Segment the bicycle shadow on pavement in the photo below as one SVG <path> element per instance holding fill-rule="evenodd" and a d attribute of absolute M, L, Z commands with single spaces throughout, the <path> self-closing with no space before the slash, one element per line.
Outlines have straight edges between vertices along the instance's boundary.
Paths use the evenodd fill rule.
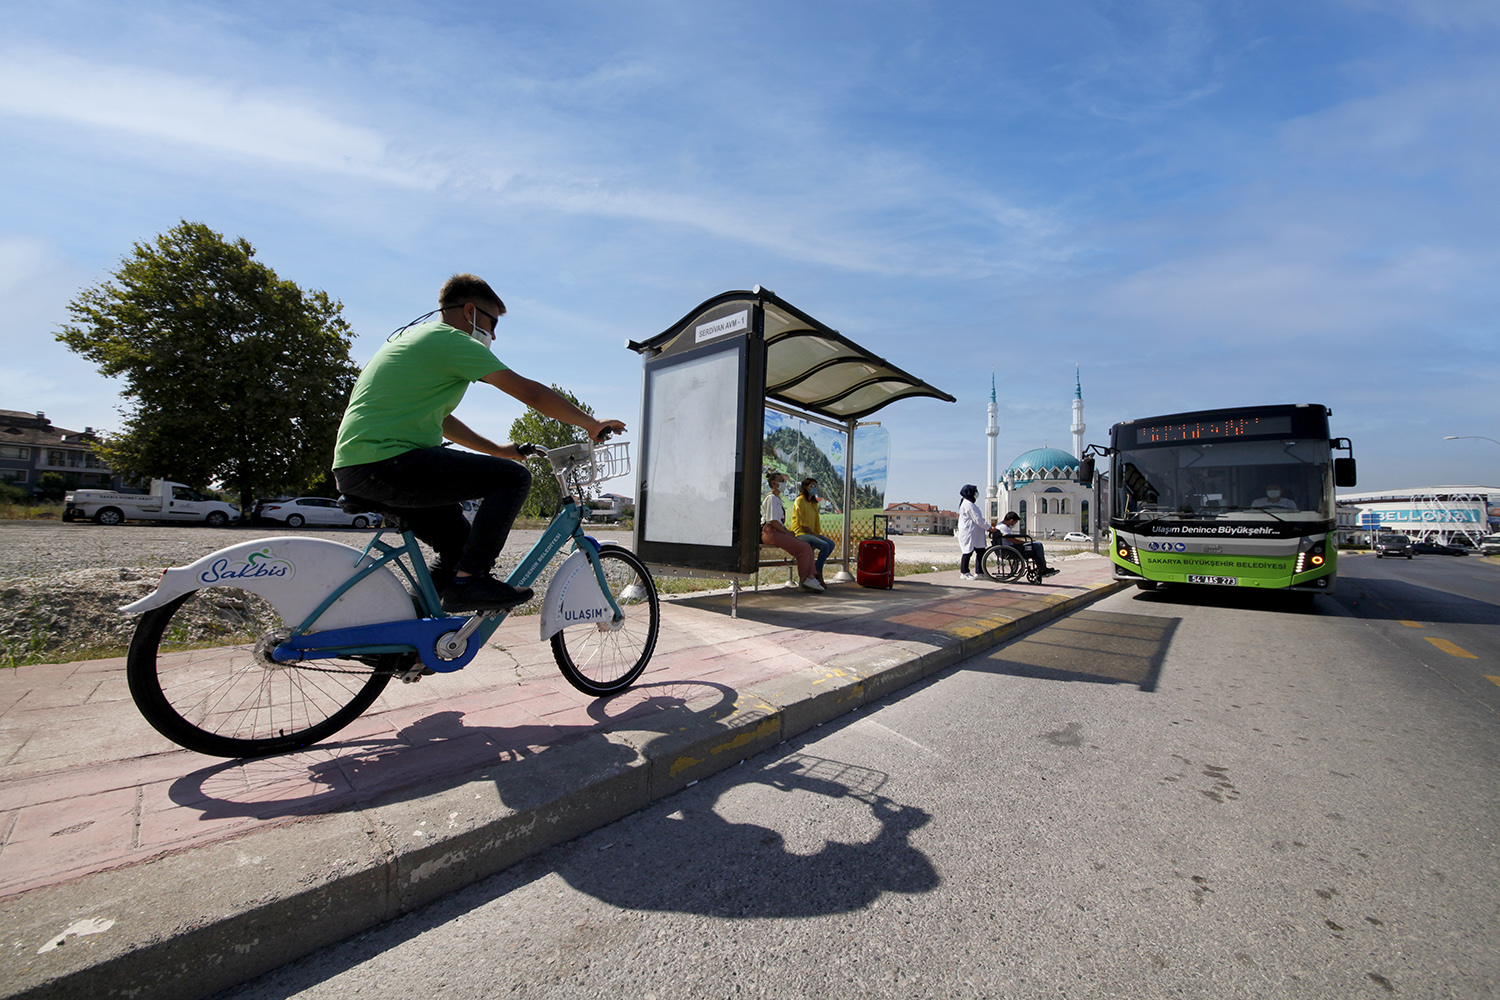
<path fill-rule="evenodd" d="M 731 919 L 812 917 L 863 910 L 887 892 L 914 894 L 934 890 L 942 881 L 930 860 L 909 839 L 933 818 L 925 809 L 896 802 L 878 791 L 888 775 L 868 768 L 794 751 L 747 774 L 726 772 L 597 832 L 553 860 L 551 868 L 574 889 L 621 909 L 687 913 Z M 788 834 L 756 820 L 768 816 L 796 815 L 780 801 L 795 795 L 823 797 L 844 814 L 820 820 L 819 828 L 874 831 L 863 840 L 810 839 L 801 827 Z M 597 856 L 606 848 L 616 857 L 604 864 Z"/>
<path fill-rule="evenodd" d="M 628 912 L 680 913 L 738 920 L 815 917 L 863 911 L 889 893 L 912 895 L 934 891 L 943 881 L 929 858 L 909 840 L 933 818 L 925 809 L 901 804 L 879 792 L 888 776 L 883 772 L 802 752 L 809 741 L 798 739 L 751 761 L 752 766 L 723 772 L 593 832 L 554 847 L 311 958 L 292 963 L 220 995 L 224 998 L 298 995 L 406 941 L 417 939 L 555 873 L 578 893 Z M 832 811 L 816 828 L 866 833 L 865 839 L 846 842 L 788 834 L 744 816 L 791 815 L 777 800 L 794 794 L 826 798 Z"/>
<path fill-rule="evenodd" d="M 603 730 L 628 719 L 633 730 L 650 732 L 653 719 L 659 719 L 663 736 L 683 725 L 683 708 L 708 721 L 732 712 L 740 693 L 726 685 L 702 681 L 663 681 L 638 685 L 611 698 L 595 699 L 587 709 L 593 725 L 474 725 L 464 712 L 433 705 L 434 710 L 389 735 L 327 741 L 298 752 L 252 759 L 222 761 L 179 777 L 168 787 L 171 802 L 199 811 L 202 821 L 247 817 L 262 820 L 330 813 L 434 795 L 477 780 L 493 780 L 505 804 L 519 809 L 532 800 L 550 749 L 587 743 L 599 772 L 634 762 L 637 751 L 605 737 Z"/>

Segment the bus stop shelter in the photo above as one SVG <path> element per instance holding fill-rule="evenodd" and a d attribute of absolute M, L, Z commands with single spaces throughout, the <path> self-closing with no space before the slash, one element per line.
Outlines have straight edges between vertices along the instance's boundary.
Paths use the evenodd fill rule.
<path fill-rule="evenodd" d="M 659 335 L 626 345 L 643 356 L 642 417 L 636 487 L 635 551 L 651 566 L 684 573 L 740 580 L 759 570 L 766 410 L 778 411 L 843 434 L 842 565 L 848 573 L 855 471 L 854 438 L 862 419 L 903 398 L 927 396 L 954 403 L 955 398 L 869 351 L 759 285 L 750 290 L 728 291 L 707 300 Z"/>

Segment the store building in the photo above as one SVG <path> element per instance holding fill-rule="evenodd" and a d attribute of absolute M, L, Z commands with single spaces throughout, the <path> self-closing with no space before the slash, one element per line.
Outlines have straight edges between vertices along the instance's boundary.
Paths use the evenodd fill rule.
<path fill-rule="evenodd" d="M 1481 536 L 1500 532 L 1500 487 L 1444 485 L 1431 487 L 1342 494 L 1337 496 L 1340 541 L 1367 541 L 1371 531 L 1395 531 L 1417 539 L 1447 544 L 1470 542 L 1475 544 Z"/>

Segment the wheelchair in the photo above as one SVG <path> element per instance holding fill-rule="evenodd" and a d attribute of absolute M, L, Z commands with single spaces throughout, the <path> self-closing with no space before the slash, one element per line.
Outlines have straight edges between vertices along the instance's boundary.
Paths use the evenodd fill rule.
<path fill-rule="evenodd" d="M 1012 582 L 1024 576 L 1027 583 L 1038 584 L 1043 580 L 1041 568 L 1030 555 L 1015 546 L 1001 542 L 986 548 L 980 555 L 978 563 L 979 572 L 997 583 Z M 1026 541 L 1032 541 L 1028 536 L 1017 536 Z"/>

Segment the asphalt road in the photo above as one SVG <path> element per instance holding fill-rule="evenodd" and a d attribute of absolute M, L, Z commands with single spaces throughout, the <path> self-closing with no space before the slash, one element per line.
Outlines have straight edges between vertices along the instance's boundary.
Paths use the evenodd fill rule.
<path fill-rule="evenodd" d="M 1500 994 L 1500 870 L 1494 862 L 1500 818 L 1500 705 L 1496 645 L 1500 567 L 1456 559 L 1395 564 L 1350 558 L 1339 594 L 1309 603 L 1241 591 L 1126 591 L 599 831 L 546 853 L 430 907 L 246 984 L 225 997 L 732 997 L 1488 997 Z M 1479 658 L 1458 656 L 1427 640 L 1443 639 Z"/>

